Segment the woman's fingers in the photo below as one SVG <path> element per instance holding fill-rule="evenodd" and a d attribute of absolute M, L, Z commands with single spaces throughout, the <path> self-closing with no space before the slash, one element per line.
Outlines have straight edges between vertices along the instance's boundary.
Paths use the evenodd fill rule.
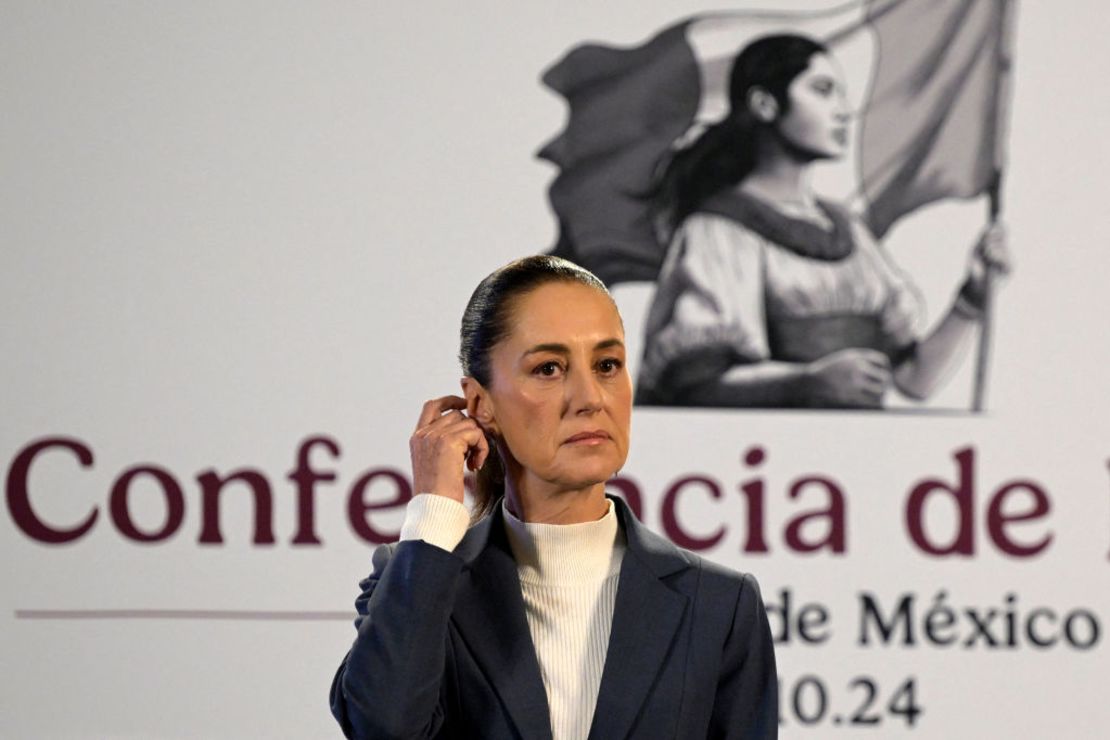
<path fill-rule="evenodd" d="M 441 431 L 461 421 L 470 421 L 460 410 L 452 410 L 442 414 L 423 426 L 416 429 L 415 434 L 420 435 L 427 435 L 436 431 Z"/>
<path fill-rule="evenodd" d="M 871 402 L 878 401 L 886 391 L 891 381 L 891 370 L 889 358 L 886 354 L 873 350 L 860 350 L 859 357 L 861 361 L 857 366 L 856 387 L 863 395 L 865 401 Z"/>
<path fill-rule="evenodd" d="M 890 369 L 890 361 L 888 355 L 877 350 L 867 349 L 858 349 L 859 357 L 865 366 L 869 367 L 876 370 L 887 371 Z"/>
<path fill-rule="evenodd" d="M 484 432 L 479 428 L 479 434 L 468 449 L 467 461 L 467 465 L 470 470 L 476 472 L 482 468 L 489 454 L 490 449 L 488 441 Z"/>
<path fill-rule="evenodd" d="M 891 376 L 888 371 L 883 373 L 868 374 L 861 378 L 857 386 L 859 388 L 870 396 L 881 396 L 887 389 L 890 383 Z"/>
<path fill-rule="evenodd" d="M 442 435 L 457 438 L 461 444 L 466 446 L 463 450 L 463 457 L 468 469 L 475 472 L 481 468 L 489 454 L 490 448 L 485 432 L 474 420 L 461 414 L 455 413 L 459 415 L 442 429 Z"/>
<path fill-rule="evenodd" d="M 476 422 L 456 410 L 442 416 L 413 433 L 413 441 L 419 444 L 432 445 L 442 448 L 451 448 L 464 455 L 468 453 L 469 448 L 478 445 L 480 440 L 484 440 L 484 434 Z"/>
<path fill-rule="evenodd" d="M 860 385 L 870 390 L 884 390 L 889 385 L 891 378 L 889 371 L 881 370 L 871 370 L 863 374 L 860 379 Z"/>
<path fill-rule="evenodd" d="M 1002 274 L 1006 274 L 1010 272 L 1012 268 L 1012 257 L 1007 240 L 1004 235 L 998 239 L 990 241 L 985 245 L 984 252 L 984 258 L 988 266 Z"/>
<path fill-rule="evenodd" d="M 445 396 L 427 401 L 422 408 L 417 427 L 410 440 L 414 486 L 415 490 L 443 495 L 462 501 L 464 466 L 474 471 L 483 465 L 490 451 L 485 434 L 477 422 L 465 415 L 466 400 L 457 396 Z"/>
<path fill-rule="evenodd" d="M 976 246 L 975 253 L 976 260 L 981 263 L 981 269 L 990 269 L 1005 275 L 1012 269 L 1012 258 L 1009 248 L 1007 232 L 1004 223 L 993 223 L 983 233 Z"/>
<path fill-rule="evenodd" d="M 446 438 L 458 436 L 468 445 L 465 454 L 468 467 L 475 471 L 481 467 L 489 453 L 489 445 L 485 434 L 476 421 L 466 416 L 460 411 L 454 410 L 445 414 L 417 431 L 413 436 L 424 437 L 436 434 Z"/>
<path fill-rule="evenodd" d="M 883 353 L 872 349 L 850 348 L 835 352 L 816 362 L 813 367 L 814 379 L 820 384 L 818 394 L 841 405 L 873 405 L 879 401 L 891 383 L 890 359 Z"/>
<path fill-rule="evenodd" d="M 889 357 L 883 352 L 869 350 L 858 350 L 858 361 L 855 367 L 855 376 L 858 384 L 865 385 L 870 389 L 875 388 L 883 389 L 889 384 L 891 369 Z"/>
<path fill-rule="evenodd" d="M 416 427 L 417 430 L 421 429 L 434 421 L 448 411 L 455 410 L 461 410 L 466 408 L 466 400 L 461 397 L 453 395 L 449 395 L 427 401 L 423 406 Z"/>

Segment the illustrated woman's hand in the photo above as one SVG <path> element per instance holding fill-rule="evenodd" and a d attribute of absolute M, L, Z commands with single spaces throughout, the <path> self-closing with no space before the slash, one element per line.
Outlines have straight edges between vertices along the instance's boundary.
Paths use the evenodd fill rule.
<path fill-rule="evenodd" d="M 886 355 L 875 350 L 850 348 L 832 353 L 812 363 L 809 367 L 809 376 L 811 380 L 810 400 L 815 406 L 878 406 L 892 379 L 890 361 Z"/>
<path fill-rule="evenodd" d="M 1012 257 L 1004 224 L 997 222 L 988 226 L 981 235 L 972 252 L 968 272 L 968 280 L 975 292 L 981 292 L 989 274 L 1007 275 L 1012 269 Z"/>
<path fill-rule="evenodd" d="M 456 396 L 446 396 L 425 402 L 415 431 L 410 439 L 410 450 L 413 472 L 414 492 L 419 493 L 433 493 L 451 498 L 461 503 L 464 495 L 464 466 L 475 471 L 483 465 L 489 453 L 489 446 L 483 431 L 474 420 L 466 416 L 463 411 L 466 407 L 466 399 Z"/>

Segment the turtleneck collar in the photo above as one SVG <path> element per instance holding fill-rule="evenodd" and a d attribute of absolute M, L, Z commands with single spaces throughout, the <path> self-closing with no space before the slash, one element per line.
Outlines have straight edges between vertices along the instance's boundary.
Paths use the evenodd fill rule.
<path fill-rule="evenodd" d="M 599 520 L 572 524 L 549 524 L 524 522 L 516 518 L 502 501 L 506 533 L 522 582 L 571 585 L 600 580 L 619 572 L 625 546 L 624 536 L 620 529 L 612 501 L 607 499 L 607 513 Z"/>

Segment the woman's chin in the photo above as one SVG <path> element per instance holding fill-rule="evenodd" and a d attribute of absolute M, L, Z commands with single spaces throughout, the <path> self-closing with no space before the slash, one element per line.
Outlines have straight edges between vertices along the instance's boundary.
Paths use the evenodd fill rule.
<path fill-rule="evenodd" d="M 569 470 L 555 476 L 555 480 L 561 488 L 569 490 L 579 490 L 602 485 L 613 477 L 618 469 L 612 462 L 606 465 L 586 466 L 570 471 Z"/>

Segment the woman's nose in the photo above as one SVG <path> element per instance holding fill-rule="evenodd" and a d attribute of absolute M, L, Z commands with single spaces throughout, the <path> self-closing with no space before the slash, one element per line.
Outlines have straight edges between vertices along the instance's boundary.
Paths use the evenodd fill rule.
<path fill-rule="evenodd" d="M 856 117 L 858 111 L 853 111 L 849 101 L 845 95 L 839 95 L 837 105 L 834 111 L 834 115 L 839 122 L 845 123 Z"/>
<path fill-rule="evenodd" d="M 570 381 L 568 385 L 568 394 L 569 410 L 576 414 L 597 412 L 602 407 L 603 399 L 603 393 L 598 379 L 593 372 L 583 370 L 570 373 Z"/>

